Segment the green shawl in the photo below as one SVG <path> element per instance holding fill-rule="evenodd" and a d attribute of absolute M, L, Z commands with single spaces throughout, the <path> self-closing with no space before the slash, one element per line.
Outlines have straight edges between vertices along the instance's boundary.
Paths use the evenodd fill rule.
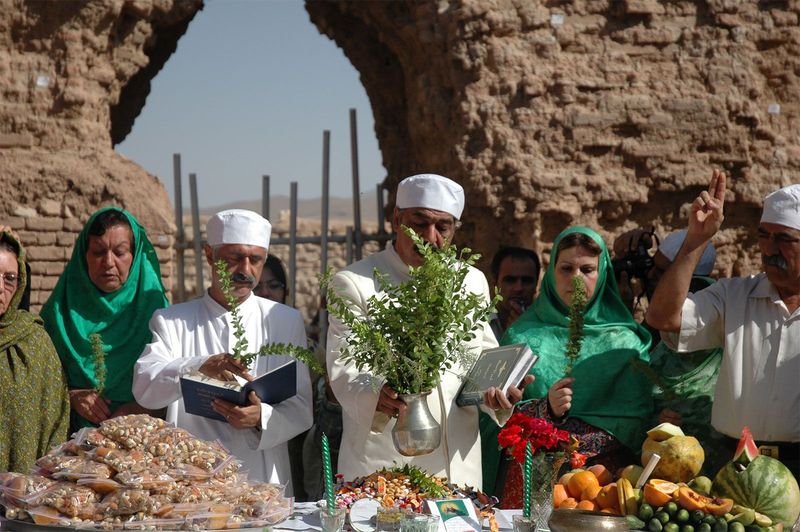
<path fill-rule="evenodd" d="M 66 440 L 69 417 L 69 401 L 62 367 L 54 348 L 38 317 L 18 308 L 27 282 L 24 260 L 24 250 L 18 241 L 9 233 L 2 233 L 2 239 L 16 249 L 19 269 L 20 283 L 7 310 L 0 318 L 0 428 L 0 471 L 29 472 L 36 459 Z"/>
<path fill-rule="evenodd" d="M 620 297 L 607 247 L 600 236 L 593 230 L 583 227 L 571 227 L 559 234 L 553 244 L 553 254 L 563 238 L 574 233 L 582 233 L 596 242 L 602 249 L 599 259 L 597 284 L 584 312 L 584 336 L 580 355 L 574 366 L 573 400 L 568 416 L 577 418 L 612 435 L 637 454 L 652 414 L 652 385 L 645 374 L 634 361 L 649 362 L 648 351 L 651 345 L 651 336 L 644 327 L 636 323 Z M 568 308 L 557 294 L 555 279 L 556 256 L 552 256 L 543 279 L 540 294 L 536 301 L 506 332 L 500 344 L 526 343 L 541 358 L 531 371 L 537 379 L 526 388 L 523 400 L 545 398 L 550 387 L 564 376 L 566 364 L 565 349 L 569 335 Z M 483 454 L 487 481 L 492 485 L 500 455 L 495 434 L 487 421 L 482 421 Z"/>
<path fill-rule="evenodd" d="M 148 323 L 154 311 L 166 307 L 168 303 L 161 280 L 159 265 L 155 250 L 147 237 L 144 229 L 129 212 L 113 207 L 99 209 L 90 217 L 76 241 L 71 258 L 40 313 L 65 368 L 69 389 L 89 389 L 96 388 L 95 363 L 90 340 L 90 334 L 99 333 L 105 350 L 106 379 L 103 396 L 111 401 L 111 411 L 126 403 L 134 401 L 132 390 L 133 366 L 151 338 Z M 98 289 L 89 278 L 86 257 L 88 242 L 88 230 L 98 215 L 110 209 L 118 210 L 126 216 L 131 227 L 133 236 L 133 260 L 127 280 L 122 287 L 112 293 L 106 293 Z M 89 426 L 89 422 L 73 412 L 73 426 Z"/>

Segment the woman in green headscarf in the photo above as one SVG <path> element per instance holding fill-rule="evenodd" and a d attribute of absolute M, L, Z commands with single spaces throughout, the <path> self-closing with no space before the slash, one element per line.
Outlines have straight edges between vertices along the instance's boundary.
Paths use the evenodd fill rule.
<path fill-rule="evenodd" d="M 652 411 L 652 385 L 636 361 L 647 364 L 651 338 L 649 333 L 635 321 L 620 297 L 606 245 L 596 231 L 583 227 L 573 227 L 562 232 L 555 240 L 551 260 L 543 280 L 540 295 L 531 307 L 508 329 L 501 344 L 526 343 L 541 358 L 531 371 L 537 379 L 525 389 L 524 398 L 531 400 L 518 407 L 518 411 L 553 421 L 558 427 L 575 435 L 580 443 L 579 451 L 589 457 L 588 463 L 602 463 L 612 471 L 633 461 L 640 448 Z M 583 342 L 569 377 L 564 377 L 568 362 L 565 349 L 569 335 L 569 312 L 575 275 L 582 279 L 586 288 L 587 303 L 584 310 Z M 521 485 L 518 468 L 509 468 L 504 493 L 504 506 L 515 505 L 515 492 Z M 499 451 L 490 459 L 486 466 L 499 463 Z M 492 441 L 494 449 L 498 448 L 496 435 Z"/>
<path fill-rule="evenodd" d="M 148 323 L 154 311 L 167 306 L 156 253 L 139 222 L 125 210 L 109 207 L 95 212 L 89 219 L 76 241 L 71 258 L 50 297 L 42 308 L 41 315 L 66 371 L 72 412 L 71 425 L 73 429 L 95 425 L 108 418 L 128 414 L 149 412 L 136 403 L 131 390 L 134 364 L 151 338 Z"/>
<path fill-rule="evenodd" d="M 29 472 L 35 460 L 66 440 L 69 417 L 69 402 L 62 367 L 54 348 L 38 317 L 18 308 L 27 284 L 27 278 L 24 263 L 24 249 L 12 233 L 2 228 L 0 237 L 0 471 Z"/>

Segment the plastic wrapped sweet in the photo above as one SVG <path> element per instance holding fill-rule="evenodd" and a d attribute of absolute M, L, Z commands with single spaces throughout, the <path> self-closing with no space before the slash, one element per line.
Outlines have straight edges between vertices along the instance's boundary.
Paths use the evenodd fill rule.
<path fill-rule="evenodd" d="M 104 435 L 120 443 L 128 449 L 143 449 L 147 442 L 150 436 L 159 430 L 167 426 L 164 420 L 144 415 L 128 415 L 107 419 L 101 423 L 100 430 Z"/>
<path fill-rule="evenodd" d="M 38 524 L 97 530 L 188 530 L 236 528 L 259 528 L 276 524 L 291 515 L 292 501 L 283 497 L 283 486 L 248 481 L 237 460 L 218 442 L 208 442 L 196 438 L 188 432 L 142 414 L 108 420 L 98 429 L 82 429 L 69 441 L 38 460 L 38 475 L 0 473 L 0 502 L 8 519 L 32 521 Z"/>
<path fill-rule="evenodd" d="M 76 461 L 66 464 L 64 464 L 55 471 L 51 470 L 50 475 L 52 478 L 60 480 L 76 480 L 86 478 L 108 479 L 112 477 L 114 472 L 108 465 L 88 459 L 82 458 Z"/>

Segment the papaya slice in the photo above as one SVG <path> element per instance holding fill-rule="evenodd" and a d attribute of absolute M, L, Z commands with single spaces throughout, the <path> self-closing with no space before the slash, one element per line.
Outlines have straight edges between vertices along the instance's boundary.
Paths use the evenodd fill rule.
<path fill-rule="evenodd" d="M 657 479 L 650 479 L 645 485 L 643 494 L 646 502 L 652 506 L 657 507 L 665 505 L 673 499 L 675 493 L 679 490 L 679 486 L 676 484 L 665 480 Z"/>
<path fill-rule="evenodd" d="M 687 486 L 681 486 L 678 491 L 678 504 L 689 511 L 700 510 L 707 512 L 706 507 L 708 503 L 712 502 L 712 499 L 701 494 L 700 494 Z"/>
<path fill-rule="evenodd" d="M 705 510 L 706 512 L 718 517 L 722 516 L 731 511 L 734 503 L 733 499 L 714 497 L 705 503 Z"/>

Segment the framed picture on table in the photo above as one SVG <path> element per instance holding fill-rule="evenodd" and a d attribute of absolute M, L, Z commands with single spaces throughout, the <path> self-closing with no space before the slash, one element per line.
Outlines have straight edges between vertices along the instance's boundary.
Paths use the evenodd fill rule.
<path fill-rule="evenodd" d="M 470 499 L 458 498 L 452 499 L 427 500 L 426 504 L 430 513 L 440 517 L 439 532 L 480 532 L 482 528 L 481 520 L 478 516 L 474 505 Z"/>

